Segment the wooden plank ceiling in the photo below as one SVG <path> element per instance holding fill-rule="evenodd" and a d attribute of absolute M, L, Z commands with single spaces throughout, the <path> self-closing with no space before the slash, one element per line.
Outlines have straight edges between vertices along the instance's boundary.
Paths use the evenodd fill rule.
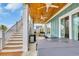
<path fill-rule="evenodd" d="M 55 5 L 59 7 L 57 8 L 49 7 L 48 11 L 46 13 L 46 7 L 45 8 L 37 9 L 44 6 L 45 6 L 47 5 L 44 3 L 30 3 L 29 5 L 29 9 L 30 15 L 34 22 L 35 23 L 44 23 L 48 20 L 56 13 L 66 5 L 66 3 L 52 3 L 52 5 Z M 47 17 L 45 19 L 41 19 L 41 15 Z"/>

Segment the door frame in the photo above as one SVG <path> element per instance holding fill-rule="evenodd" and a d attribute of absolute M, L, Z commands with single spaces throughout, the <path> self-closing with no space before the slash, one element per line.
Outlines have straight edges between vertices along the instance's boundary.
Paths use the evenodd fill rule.
<path fill-rule="evenodd" d="M 76 8 L 70 11 L 62 16 L 59 17 L 59 38 L 61 38 L 61 19 L 66 17 L 69 16 L 69 39 L 72 39 L 72 15 L 78 12 L 79 12 L 79 7 Z"/>
<path fill-rule="evenodd" d="M 51 37 L 51 22 L 48 23 L 44 25 L 46 25 L 45 31 L 46 30 L 47 30 L 49 24 L 50 28 L 50 33 L 45 35 L 49 36 L 47 37 Z"/>

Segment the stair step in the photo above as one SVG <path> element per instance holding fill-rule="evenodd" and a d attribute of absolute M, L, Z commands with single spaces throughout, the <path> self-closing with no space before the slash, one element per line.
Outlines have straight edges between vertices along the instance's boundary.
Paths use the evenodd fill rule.
<path fill-rule="evenodd" d="M 8 45 L 22 45 L 24 43 L 7 43 L 9 44 L 5 44 Z"/>
<path fill-rule="evenodd" d="M 18 47 L 22 47 L 24 45 L 7 45 L 4 47 L 16 47 L 14 46 Z"/>
<path fill-rule="evenodd" d="M 11 37 L 24 37 L 21 35 L 22 36 L 16 35 L 14 36 L 13 34 Z"/>
<path fill-rule="evenodd" d="M 22 34 L 14 34 L 11 36 L 22 36 Z"/>
<path fill-rule="evenodd" d="M 9 41 L 24 41 L 20 39 L 20 38 L 18 39 L 9 39 Z"/>
<path fill-rule="evenodd" d="M 23 43 L 23 41 L 9 41 L 5 44 L 10 43 Z"/>
<path fill-rule="evenodd" d="M 22 36 L 24 34 L 13 34 L 12 36 L 18 35 L 16 36 Z"/>
<path fill-rule="evenodd" d="M 22 53 L 23 49 L 22 50 L 23 46 L 23 38 L 22 40 L 23 36 L 22 33 L 16 33 L 18 32 L 15 33 L 11 36 L 9 40 L 6 44 L 2 51 L 0 52 L 0 56 L 18 56 L 22 55 L 23 51 Z"/>
<path fill-rule="evenodd" d="M 23 51 L 23 49 L 10 49 L 12 50 L 8 49 L 10 50 L 5 49 L 5 50 L 0 51 L 3 52 L 14 52 L 19 51 Z"/>
<path fill-rule="evenodd" d="M 10 40 L 7 42 L 16 42 L 14 41 L 18 42 L 22 41 L 23 43 L 23 40 Z"/>
<path fill-rule="evenodd" d="M 15 38 L 19 39 L 20 38 L 22 39 L 23 37 L 16 37 L 12 36 L 14 37 L 10 37 L 11 39 Z"/>
<path fill-rule="evenodd" d="M 14 41 L 24 41 L 22 40 L 9 40 L 9 42 Z"/>
<path fill-rule="evenodd" d="M 13 34 L 14 36 L 17 35 L 22 36 L 24 34 Z"/>
<path fill-rule="evenodd" d="M 12 40 L 16 41 L 14 40 L 18 41 L 21 41 L 23 39 L 21 38 L 10 38 L 12 39 L 9 39 L 9 41 Z"/>
<path fill-rule="evenodd" d="M 16 32 L 13 34 L 21 34 L 23 33 Z"/>
<path fill-rule="evenodd" d="M 14 33 L 15 35 L 19 34 L 17 35 L 22 35 L 22 33 Z"/>
<path fill-rule="evenodd" d="M 23 38 L 21 37 L 9 37 L 12 38 Z"/>
<path fill-rule="evenodd" d="M 2 49 L 5 50 L 9 50 L 12 49 L 10 50 L 17 49 L 21 49 L 23 47 L 6 47 Z"/>
<path fill-rule="evenodd" d="M 22 36 L 10 36 L 13 37 L 24 37 Z"/>
<path fill-rule="evenodd" d="M 14 35 L 11 36 L 22 36 L 24 35 L 19 35 L 14 34 Z"/>
<path fill-rule="evenodd" d="M 21 51 L 18 51 L 14 52 L 0 52 L 0 56 L 21 56 L 23 52 Z"/>
<path fill-rule="evenodd" d="M 20 37 L 22 38 L 16 38 L 10 37 L 9 41 L 10 40 L 14 40 L 14 39 L 18 40 L 22 40 L 24 38 Z"/>

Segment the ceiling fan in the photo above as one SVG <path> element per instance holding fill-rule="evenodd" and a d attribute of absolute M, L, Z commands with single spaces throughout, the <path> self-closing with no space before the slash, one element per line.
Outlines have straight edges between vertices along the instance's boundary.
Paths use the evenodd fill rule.
<path fill-rule="evenodd" d="M 56 8 L 58 8 L 60 6 L 52 5 L 52 3 L 46 3 L 45 2 L 46 6 L 43 6 L 37 9 L 41 9 L 46 7 L 46 12 L 48 12 L 49 7 Z"/>

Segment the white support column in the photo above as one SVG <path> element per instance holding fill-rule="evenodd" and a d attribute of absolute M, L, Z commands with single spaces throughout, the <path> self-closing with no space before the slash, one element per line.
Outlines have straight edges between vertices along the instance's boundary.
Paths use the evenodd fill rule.
<path fill-rule="evenodd" d="M 33 21 L 29 13 L 29 28 L 30 26 L 29 31 L 31 29 L 30 33 L 31 31 L 31 34 L 34 34 L 34 26 Z"/>
<path fill-rule="evenodd" d="M 73 16 L 69 15 L 69 39 L 72 39 L 72 17 Z"/>
<path fill-rule="evenodd" d="M 61 19 L 59 17 L 59 38 L 61 38 Z"/>
<path fill-rule="evenodd" d="M 50 36 L 51 38 L 52 32 L 51 27 L 52 29 L 51 22 L 50 25 Z"/>
<path fill-rule="evenodd" d="M 28 12 L 29 14 L 28 8 L 28 4 L 26 4 L 24 5 L 24 9 L 23 22 L 23 49 L 24 53 L 28 52 L 28 39 L 29 41 L 28 37 L 29 33 L 28 35 L 28 28 L 29 30 L 28 26 L 29 22 L 28 23 L 29 19 L 29 15 Z"/>
<path fill-rule="evenodd" d="M 44 27 L 45 31 L 45 37 L 47 33 L 47 25 L 45 23 Z"/>

